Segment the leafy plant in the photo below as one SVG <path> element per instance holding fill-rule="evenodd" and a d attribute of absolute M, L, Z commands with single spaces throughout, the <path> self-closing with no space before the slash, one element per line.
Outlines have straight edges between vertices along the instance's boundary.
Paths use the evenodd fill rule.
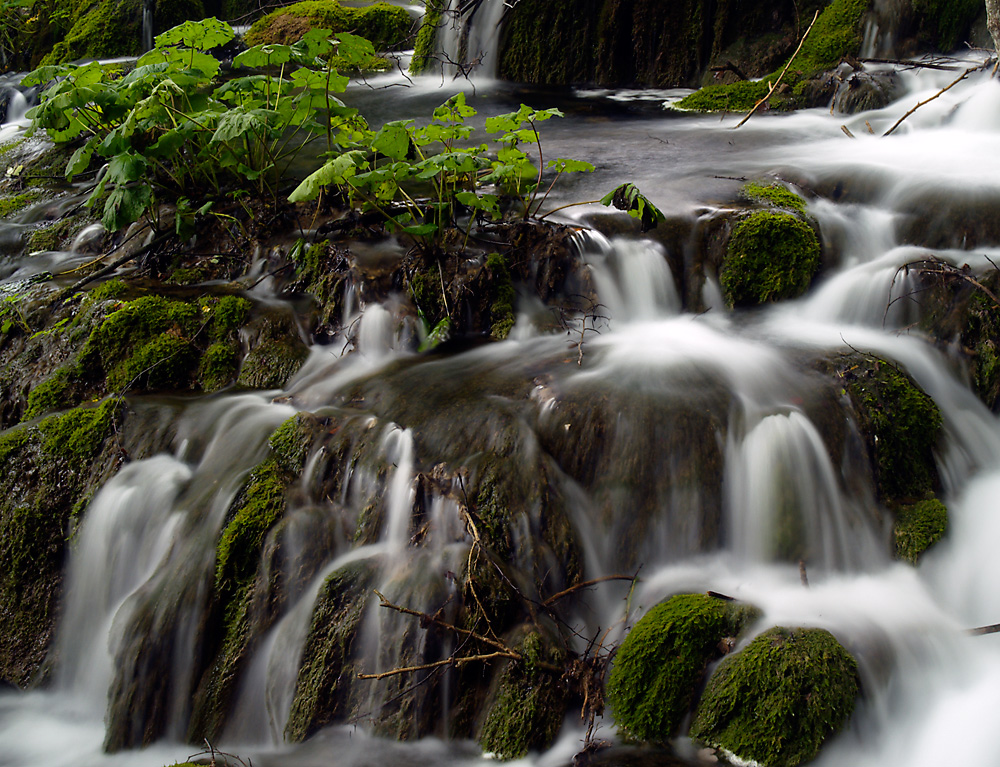
<path fill-rule="evenodd" d="M 109 76 L 100 64 L 43 66 L 25 78 L 26 84 L 54 81 L 29 115 L 56 143 L 82 142 L 65 169 L 69 179 L 88 169 L 95 155 L 109 159 L 105 172 L 99 178 L 87 203 L 93 206 L 103 201 L 103 224 L 114 231 L 136 220 L 160 198 L 175 199 L 207 193 L 216 198 L 234 187 L 247 189 L 276 201 L 279 181 L 296 154 L 309 142 L 325 138 L 329 152 L 352 141 L 357 133 L 368 129 L 361 117 L 332 94 L 346 90 L 347 80 L 330 63 L 335 46 L 341 59 L 349 62 L 369 55 L 372 45 L 363 39 L 343 33 L 335 44 L 324 30 L 312 30 L 294 45 L 259 45 L 240 54 L 232 63 L 250 73 L 218 83 L 221 62 L 207 51 L 229 42 L 234 36 L 229 25 L 211 17 L 199 22 L 186 22 L 156 37 L 155 48 L 139 59 L 134 70 L 121 79 Z M 187 213 L 177 233 L 187 226 Z"/>

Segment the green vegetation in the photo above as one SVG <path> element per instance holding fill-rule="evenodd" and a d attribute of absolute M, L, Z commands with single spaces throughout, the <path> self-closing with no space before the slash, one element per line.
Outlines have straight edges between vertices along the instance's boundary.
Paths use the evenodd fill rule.
<path fill-rule="evenodd" d="M 514 309 L 516 296 L 506 258 L 498 253 L 493 253 L 487 256 L 485 267 L 490 274 L 493 285 L 494 300 L 490 308 L 491 326 L 491 336 L 496 340 L 506 339 L 516 320 Z"/>
<path fill-rule="evenodd" d="M 857 54 L 862 42 L 862 22 L 872 0 L 833 0 L 821 13 L 801 50 L 792 63 L 783 80 L 794 92 L 796 85 L 820 71 L 837 66 L 845 56 Z M 675 105 L 676 109 L 694 111 L 749 111 L 757 102 L 768 94 L 768 82 L 775 82 L 783 67 L 758 80 L 706 86 L 681 100 Z M 794 100 L 789 95 L 775 92 L 769 103 L 770 108 L 785 109 L 795 107 Z"/>
<path fill-rule="evenodd" d="M 982 0 L 912 0 L 913 10 L 919 21 L 920 27 L 918 38 L 923 45 L 934 47 L 944 53 L 952 52 L 966 39 L 972 25 L 983 10 Z"/>
<path fill-rule="evenodd" d="M 895 555 L 897 559 L 916 565 L 923 553 L 943 537 L 947 531 L 948 523 L 948 509 L 937 499 L 932 497 L 912 504 L 900 506 L 894 509 L 896 519 L 894 525 Z"/>
<path fill-rule="evenodd" d="M 727 302 L 734 307 L 754 306 L 802 295 L 808 287 L 819 266 L 820 246 L 815 233 L 808 224 L 796 216 L 781 212 L 758 211 L 736 225 L 729 239 L 726 257 L 720 275 L 720 280 Z"/>
<path fill-rule="evenodd" d="M 342 6 L 335 0 L 307 0 L 279 8 L 255 22 L 245 36 L 247 45 L 278 44 L 290 44 L 298 42 L 306 32 L 312 29 L 326 29 L 334 33 L 349 32 L 370 40 L 376 50 L 394 49 L 401 45 L 411 32 L 412 22 L 406 10 L 401 7 L 379 2 L 359 7 Z"/>
<path fill-rule="evenodd" d="M 935 489 L 938 482 L 934 453 L 941 431 L 942 423 L 940 411 L 930 397 L 920 389 L 902 372 L 890 363 L 866 357 L 846 377 L 846 389 L 859 413 L 862 431 L 869 441 L 874 463 L 876 485 L 882 498 L 888 502 L 910 501 L 923 498 Z"/>
<path fill-rule="evenodd" d="M 708 664 L 718 656 L 720 643 L 724 639 L 737 636 L 742 628 L 757 617 L 757 611 L 749 606 L 699 594 L 677 595 L 653 607 L 632 629 L 618 650 L 607 686 L 607 699 L 614 712 L 616 722 L 632 737 L 644 741 L 665 742 L 674 735 L 691 708 L 697 689 Z"/>
<path fill-rule="evenodd" d="M 801 196 L 777 182 L 768 184 L 760 182 L 751 182 L 744 185 L 740 191 L 740 196 L 749 201 L 790 211 L 805 216 L 806 208 L 806 202 Z"/>
<path fill-rule="evenodd" d="M 21 211 L 33 202 L 37 201 L 40 197 L 40 193 L 35 190 L 30 190 L 21 193 L 0 197 L 0 218 L 7 218 Z"/>
<path fill-rule="evenodd" d="M 770 767 L 795 767 L 815 758 L 825 740 L 842 728 L 852 714 L 860 689 L 856 662 L 828 631 L 820 629 L 791 629 L 776 627 L 760 635 L 741 651 L 724 659 L 709 681 L 699 704 L 690 733 L 692 738 L 727 750 L 743 760 L 751 760 Z"/>
<path fill-rule="evenodd" d="M 278 464 L 287 471 L 297 474 L 304 466 L 310 450 L 315 419 L 311 415 L 304 413 L 297 413 L 282 424 L 269 438 L 269 445 Z"/>
<path fill-rule="evenodd" d="M 432 65 L 437 48 L 437 37 L 438 31 L 442 24 L 442 12 L 445 4 L 444 0 L 424 0 L 425 10 L 416 39 L 413 56 L 411 60 L 410 69 L 411 74 L 421 74 L 428 71 Z"/>
<path fill-rule="evenodd" d="M 542 750 L 550 746 L 562 725 L 566 694 L 558 678 L 550 672 L 540 670 L 532 664 L 541 661 L 551 665 L 562 666 L 565 661 L 564 653 L 553 649 L 538 632 L 531 632 L 526 635 L 514 649 L 526 658 L 524 663 L 510 662 L 499 677 L 497 692 L 487 714 L 479 740 L 484 751 L 504 760 L 523 758 L 531 750 Z"/>
<path fill-rule="evenodd" d="M 51 455 L 57 456 L 71 462 L 84 462 L 112 431 L 117 405 L 113 399 L 109 397 L 96 407 L 79 407 L 60 415 L 50 416 L 39 423 L 38 428 L 43 437 L 42 449 Z"/>

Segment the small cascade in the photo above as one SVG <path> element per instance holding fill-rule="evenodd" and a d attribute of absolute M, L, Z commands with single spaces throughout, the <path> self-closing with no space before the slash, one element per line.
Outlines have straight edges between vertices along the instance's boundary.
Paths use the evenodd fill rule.
<path fill-rule="evenodd" d="M 154 5 L 152 0 L 144 0 L 142 10 L 142 51 L 145 52 L 152 50 L 154 45 Z"/>
<path fill-rule="evenodd" d="M 442 14 L 443 25 L 439 31 L 438 43 L 445 65 L 445 72 L 457 77 L 463 76 L 488 80 L 495 78 L 499 61 L 500 29 L 506 6 L 504 0 L 449 0 Z"/>
<path fill-rule="evenodd" d="M 826 446 L 814 425 L 800 411 L 768 415 L 751 428 L 744 438 L 730 446 L 725 484 L 732 538 L 730 546 L 735 553 L 752 562 L 803 562 L 826 570 L 835 569 L 863 570 L 885 562 L 885 555 L 880 553 L 881 529 L 860 509 L 855 509 L 841 491 Z"/>
<path fill-rule="evenodd" d="M 620 238 L 609 240 L 595 230 L 582 230 L 573 237 L 581 256 L 591 269 L 601 309 L 595 313 L 609 315 L 612 321 L 620 323 L 653 319 L 679 314 L 681 303 L 663 247 L 658 243 L 648 240 L 635 240 Z"/>

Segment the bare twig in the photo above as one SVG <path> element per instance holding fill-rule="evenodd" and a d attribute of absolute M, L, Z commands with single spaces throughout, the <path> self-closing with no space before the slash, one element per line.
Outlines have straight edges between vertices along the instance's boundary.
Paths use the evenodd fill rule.
<path fill-rule="evenodd" d="M 981 64 L 966 70 L 957 78 L 934 95 L 925 100 L 918 103 L 905 114 L 888 130 L 883 135 L 883 137 L 891 135 L 905 120 L 920 108 L 935 100 L 968 77 L 972 73 L 982 68 Z"/>
<path fill-rule="evenodd" d="M 395 668 L 388 671 L 376 674 L 358 674 L 358 679 L 378 680 L 403 674 L 449 666 L 456 666 L 472 662 L 483 662 L 500 658 L 506 658 L 520 660 L 521 656 L 513 652 L 504 652 L 498 651 L 493 653 L 478 655 L 458 657 L 452 656 L 443 660 L 427 664 L 405 667 Z"/>
<path fill-rule="evenodd" d="M 557 593 L 549 597 L 542 602 L 543 606 L 548 606 L 563 598 L 575 592 L 595 585 L 603 582 L 618 581 L 629 581 L 636 582 L 638 575 L 609 575 L 582 582 Z"/>
<path fill-rule="evenodd" d="M 767 101 L 775 91 L 801 49 L 810 32 L 819 16 L 821 11 L 817 10 L 813 19 L 802 38 L 798 46 L 773 84 L 769 85 L 768 93 L 758 101 L 742 120 L 733 129 L 738 128 L 745 124 L 761 105 Z"/>

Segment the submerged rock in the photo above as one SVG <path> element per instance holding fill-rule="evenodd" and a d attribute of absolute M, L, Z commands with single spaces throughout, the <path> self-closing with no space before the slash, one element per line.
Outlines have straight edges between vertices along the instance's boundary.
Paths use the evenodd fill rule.
<path fill-rule="evenodd" d="M 707 595 L 689 594 L 676 596 L 653 607 L 632 629 L 618 650 L 607 686 L 607 699 L 613 710 L 617 724 L 633 738 L 644 741 L 665 742 L 676 734 L 696 698 L 697 691 L 709 663 L 728 651 L 729 644 L 758 614 L 754 607 Z"/>
<path fill-rule="evenodd" d="M 814 759 L 826 740 L 843 728 L 853 712 L 860 688 L 856 661 L 827 630 L 775 627 L 755 638 L 747 647 L 723 660 L 708 682 L 697 709 L 690 733 L 692 738 L 729 752 L 744 762 L 750 761 L 771 767 L 794 767 Z"/>

